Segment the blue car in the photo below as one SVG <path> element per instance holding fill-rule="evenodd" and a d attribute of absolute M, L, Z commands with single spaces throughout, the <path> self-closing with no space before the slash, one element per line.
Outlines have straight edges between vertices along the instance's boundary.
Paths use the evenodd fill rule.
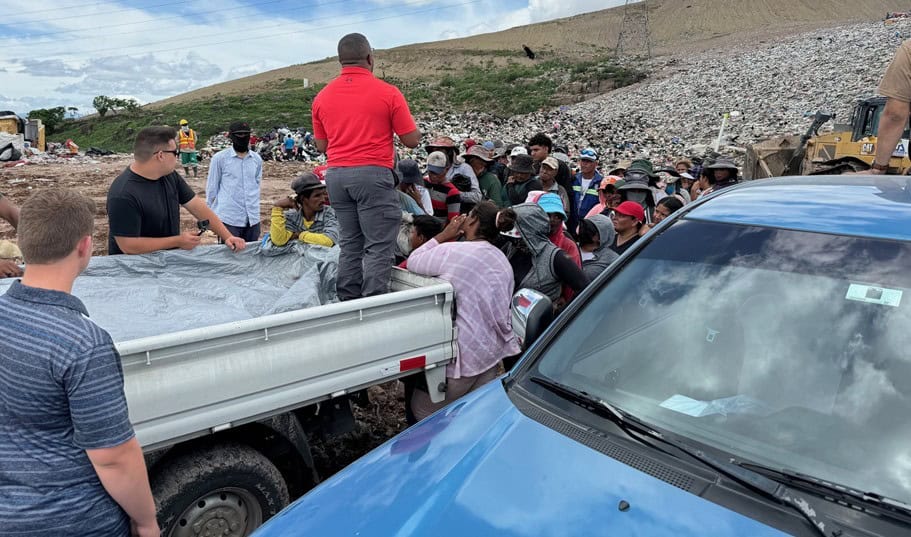
<path fill-rule="evenodd" d="M 677 536 L 891 536 L 911 534 L 911 178 L 855 177 L 773 179 L 725 189 L 662 222 L 600 276 L 531 346 L 519 364 L 506 376 L 466 396 L 379 447 L 309 493 L 266 523 L 255 536 Z"/>

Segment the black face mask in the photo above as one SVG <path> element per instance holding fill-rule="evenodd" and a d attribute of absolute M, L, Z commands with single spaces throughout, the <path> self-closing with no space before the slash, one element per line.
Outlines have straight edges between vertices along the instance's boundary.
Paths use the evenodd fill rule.
<path fill-rule="evenodd" d="M 250 134 L 242 135 L 238 135 L 234 134 L 236 135 L 231 135 L 232 144 L 235 151 L 239 153 L 243 153 L 249 150 Z"/>

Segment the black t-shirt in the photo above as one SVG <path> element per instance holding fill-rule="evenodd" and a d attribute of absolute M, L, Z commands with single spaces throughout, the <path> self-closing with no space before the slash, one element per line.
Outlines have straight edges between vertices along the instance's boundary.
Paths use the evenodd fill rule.
<path fill-rule="evenodd" d="M 635 243 L 640 237 L 637 235 L 630 239 L 622 245 L 620 246 L 617 245 L 617 241 L 620 239 L 618 234 L 614 242 L 609 248 L 619 255 L 621 255 Z"/>
<path fill-rule="evenodd" d="M 108 254 L 113 255 L 123 253 L 115 241 L 114 236 L 131 237 L 168 237 L 180 234 L 180 206 L 192 200 L 196 195 L 181 176 L 176 172 L 163 176 L 157 180 L 149 180 L 135 173 L 129 167 L 113 181 L 107 196 L 107 206 L 109 225 Z"/>

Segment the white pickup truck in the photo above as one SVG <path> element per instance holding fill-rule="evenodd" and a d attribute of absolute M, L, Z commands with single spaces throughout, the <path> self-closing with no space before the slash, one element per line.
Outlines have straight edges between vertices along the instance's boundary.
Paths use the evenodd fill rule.
<path fill-rule="evenodd" d="M 395 270 L 390 294 L 117 343 L 123 362 L 126 394 L 135 431 L 144 449 L 164 535 L 179 537 L 190 535 L 246 535 L 318 481 L 305 432 L 312 428 L 338 429 L 339 424 L 352 423 L 347 393 L 423 371 L 433 399 L 442 400 L 446 366 L 455 355 L 454 297 L 450 283 Z"/>
<path fill-rule="evenodd" d="M 154 267 L 140 283 L 125 258 L 96 258 L 74 290 L 101 326 L 112 331 L 122 362 L 131 421 L 144 450 L 163 535 L 171 537 L 212 535 L 244 537 L 320 480 L 314 468 L 306 433 L 331 434 L 350 429 L 354 425 L 348 394 L 412 374 L 423 374 L 432 399 L 442 400 L 445 387 L 445 367 L 457 355 L 453 287 L 447 282 L 395 269 L 388 294 L 344 302 L 331 303 L 187 329 L 163 330 L 146 337 L 118 337 L 115 332 L 125 333 L 123 323 L 151 323 L 164 314 L 150 312 L 152 299 L 135 296 L 148 279 L 161 289 L 175 286 L 159 283 L 180 270 L 173 264 L 181 255 L 218 258 L 213 253 L 185 254 L 164 251 L 146 260 Z M 86 288 L 84 281 L 97 276 L 114 289 L 106 295 Z M 189 296 L 188 308 L 193 305 L 201 285 L 188 285 L 177 290 Z M 255 286 L 263 278 L 255 274 L 246 279 L 238 275 L 233 285 Z M 275 267 L 276 260 L 253 261 L 244 253 L 245 263 Z M 301 273 L 276 275 L 287 280 L 305 280 Z M 235 297 L 212 294 L 216 304 L 229 302 Z M 180 327 L 194 324 L 177 322 Z"/>

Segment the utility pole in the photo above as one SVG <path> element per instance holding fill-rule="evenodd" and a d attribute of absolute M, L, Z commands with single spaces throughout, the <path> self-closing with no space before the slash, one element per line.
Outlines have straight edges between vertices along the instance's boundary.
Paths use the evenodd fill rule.
<path fill-rule="evenodd" d="M 645 53 L 647 59 L 651 59 L 652 55 L 648 9 L 648 0 L 625 0 L 623 15 L 623 19 L 620 25 L 620 31 L 615 51 L 615 55 L 619 60 L 623 54 L 634 55 Z"/>

